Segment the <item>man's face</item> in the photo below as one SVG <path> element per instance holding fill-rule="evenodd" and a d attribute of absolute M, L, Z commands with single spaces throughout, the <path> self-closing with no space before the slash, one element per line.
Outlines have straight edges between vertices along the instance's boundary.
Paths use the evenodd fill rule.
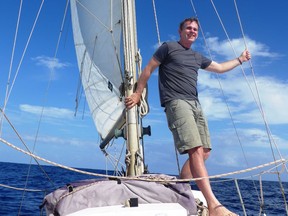
<path fill-rule="evenodd" d="M 183 42 L 188 42 L 192 43 L 197 39 L 198 35 L 198 24 L 195 22 L 189 22 L 189 21 L 185 23 L 182 29 L 183 30 L 179 30 L 180 37 Z"/>

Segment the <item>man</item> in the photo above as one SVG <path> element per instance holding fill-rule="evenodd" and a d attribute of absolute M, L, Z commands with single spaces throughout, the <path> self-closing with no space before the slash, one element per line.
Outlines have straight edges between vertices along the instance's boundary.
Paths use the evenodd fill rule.
<path fill-rule="evenodd" d="M 181 22 L 179 29 L 180 40 L 177 42 L 168 42 L 161 45 L 155 53 L 139 77 L 136 91 L 129 97 L 125 99 L 126 107 L 129 109 L 139 103 L 141 94 L 150 76 L 155 69 L 159 66 L 159 89 L 161 106 L 165 107 L 168 125 L 173 135 L 175 144 L 180 154 L 188 153 L 189 158 L 185 163 L 181 171 L 180 178 L 198 178 L 203 177 L 203 179 L 195 182 L 203 194 L 207 202 L 210 216 L 231 216 L 236 215 L 223 206 L 216 198 L 211 188 L 207 172 L 204 161 L 208 158 L 211 148 L 210 139 L 207 122 L 203 114 L 198 100 L 197 81 L 198 71 L 200 68 L 210 72 L 222 73 L 226 72 L 238 66 L 251 58 L 250 53 L 246 50 L 237 58 L 222 63 L 218 63 L 211 60 L 192 50 L 191 45 L 197 40 L 199 26 L 197 18 L 188 18 Z"/>

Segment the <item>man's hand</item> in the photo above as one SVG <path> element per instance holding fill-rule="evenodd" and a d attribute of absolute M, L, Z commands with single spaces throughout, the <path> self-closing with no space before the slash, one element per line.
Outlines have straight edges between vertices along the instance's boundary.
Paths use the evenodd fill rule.
<path fill-rule="evenodd" d="M 240 56 L 239 57 L 239 58 L 241 62 L 245 62 L 251 59 L 251 55 L 249 51 L 248 50 L 244 50 Z"/>
<path fill-rule="evenodd" d="M 130 109 L 140 102 L 141 94 L 136 92 L 135 92 L 130 96 L 125 98 L 125 102 L 126 108 Z"/>

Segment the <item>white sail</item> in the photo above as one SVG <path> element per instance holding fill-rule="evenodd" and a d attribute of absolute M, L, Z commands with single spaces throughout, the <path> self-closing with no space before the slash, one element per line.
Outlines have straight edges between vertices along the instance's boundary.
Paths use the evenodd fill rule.
<path fill-rule="evenodd" d="M 107 139 L 114 133 L 114 129 L 123 123 L 123 115 L 125 107 L 121 99 L 120 88 L 122 81 L 121 69 L 119 56 L 120 50 L 121 26 L 121 0 L 99 0 L 95 1 L 75 0 L 71 0 L 71 12 L 74 38 L 80 74 L 83 86 L 89 107 L 98 132 L 102 139 Z"/>

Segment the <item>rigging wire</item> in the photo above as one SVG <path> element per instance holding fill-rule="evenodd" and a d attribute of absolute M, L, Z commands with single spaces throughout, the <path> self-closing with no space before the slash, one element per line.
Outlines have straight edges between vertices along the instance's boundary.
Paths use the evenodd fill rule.
<path fill-rule="evenodd" d="M 159 34 L 158 37 L 158 42 L 160 42 L 160 36 L 158 27 L 158 23 L 156 20 L 157 24 L 157 34 Z M 58 50 L 58 46 L 59 44 L 58 45 L 59 41 L 58 40 L 57 47 L 56 49 Z M 153 4 L 154 4 L 154 0 L 153 0 Z M 60 29 L 62 30 L 62 28 Z M 62 31 L 60 32 L 62 33 Z M 43 1 L 44 1 L 45 0 L 43 0 Z M 157 17 L 156 18 L 157 20 Z M 60 41 L 60 38 L 59 39 Z M 55 54 L 55 56 L 56 56 L 56 55 Z"/>
<path fill-rule="evenodd" d="M 14 77 L 12 84 L 9 90 L 9 92 L 6 92 L 5 103 L 5 105 L 1 111 L 4 111 L 13 88 L 15 82 L 17 77 L 25 55 L 33 33 L 35 28 L 42 9 L 45 0 L 42 0 L 41 4 L 40 5 L 36 16 L 31 30 L 27 41 L 23 52 Z M 26 188 L 27 190 L 28 181 L 30 174 L 32 162 L 32 158 L 36 160 L 35 158 L 31 157 L 29 167 L 27 173 L 24 189 L 22 194 L 22 198 L 20 204 L 19 210 L 18 211 L 18 215 L 20 215 L 22 206 L 24 199 Z M 42 109 L 39 121 L 35 138 L 32 152 L 36 151 L 35 150 L 37 139 L 39 133 L 40 125 L 43 116 L 44 108 L 43 106 Z M 68 6 L 69 0 L 67 0 L 66 5 L 65 14 L 63 20 L 61 29 L 57 44 L 55 53 L 54 58 L 55 59 L 59 45 L 59 43 L 62 33 L 62 31 L 65 19 Z M 21 13 L 20 13 L 22 6 L 22 0 L 20 3 L 20 7 L 17 24 L 16 31 L 17 32 L 18 32 L 18 28 L 20 20 L 20 17 Z M 50 84 L 53 72 L 51 68 L 51 73 L 50 80 L 48 84 L 47 90 L 49 89 Z M 13 57 L 14 55 L 15 46 L 16 42 L 16 39 L 14 40 L 13 51 Z M 48 178 L 52 184 L 52 180 L 48 177 Z M 47 176 L 46 172 L 44 171 L 45 175 Z M 15 38 L 18 38 L 16 37 L 17 33 L 16 33 Z M 38 165 L 40 164 L 37 161 Z M 18 132 L 17 135 L 19 136 Z M 23 140 L 21 139 L 24 144 Z M 47 91 L 46 93 L 47 96 Z M 27 147 L 25 144 L 24 145 Z"/>
<path fill-rule="evenodd" d="M 263 109 L 261 104 L 261 100 L 259 96 L 259 92 L 257 86 L 253 68 L 251 61 L 250 59 L 250 64 L 251 70 L 253 74 L 254 78 L 254 83 L 256 87 L 256 92 L 258 96 L 258 101 L 256 98 L 251 86 L 243 69 L 241 65 L 242 72 L 246 80 L 248 87 L 249 85 L 250 90 L 255 102 L 257 105 L 259 109 L 266 127 L 269 140 L 271 146 L 271 139 L 272 141 L 271 132 L 269 129 L 268 124 L 265 117 Z M 237 55 L 233 46 L 230 38 L 222 21 L 214 3 L 213 0 L 210 0 L 217 16 L 225 33 L 231 47 L 233 51 L 235 56 L 237 57 Z M 239 14 L 236 3 L 234 0 L 238 18 L 240 25 L 244 41 L 246 42 L 245 37 Z M 274 157 L 274 152 L 272 146 L 271 149 L 272 152 Z M 282 158 L 281 154 L 276 146 L 277 149 L 281 158 Z M 247 44 L 248 43 L 244 42 L 245 44 L 246 50 L 247 48 Z"/>
<path fill-rule="evenodd" d="M 15 32 L 13 46 L 12 50 L 10 63 L 8 76 L 7 80 L 6 91 L 5 99 L 4 101 L 3 112 L 5 112 L 6 105 L 8 101 L 9 89 L 10 81 L 12 70 L 12 65 L 13 65 L 15 49 L 18 35 L 19 26 L 20 20 L 22 9 L 23 0 L 21 0 L 20 3 L 18 15 L 16 27 L 16 31 Z M 3 116 L 1 116 L 1 120 L 0 135 L 2 135 L 2 128 L 3 120 Z"/>
<path fill-rule="evenodd" d="M 218 80 L 222 94 L 224 98 L 226 105 L 227 109 L 228 109 L 231 120 L 236 134 L 238 140 L 247 166 L 249 164 L 243 147 L 238 131 L 233 117 L 232 112 L 231 112 L 223 89 L 222 86 L 219 76 L 218 75 Z M 237 57 L 236 51 L 235 50 L 233 46 L 230 38 L 228 34 L 224 24 L 213 1 L 214 0 L 210 0 L 214 10 L 216 14 L 224 32 L 228 41 L 229 41 L 230 46 L 232 49 L 235 56 Z M 244 76 L 245 77 L 248 84 L 249 85 L 248 81 L 242 66 L 241 65 L 241 69 Z M 252 90 L 251 91 L 252 93 Z"/>
<path fill-rule="evenodd" d="M 18 76 L 19 71 L 22 64 L 22 62 L 26 53 L 28 46 L 30 43 L 31 38 L 35 28 L 37 22 L 42 8 L 43 4 L 45 0 L 42 0 L 42 2 L 35 19 L 33 25 L 32 29 L 31 30 L 28 38 L 24 49 L 19 63 L 11 86 L 9 90 L 8 94 L 6 94 L 6 96 L 5 100 L 6 102 L 5 104 L 6 106 L 9 99 L 10 95 L 14 86 L 16 79 Z M 6 107 L 3 107 L 3 109 L 4 111 Z"/>
<path fill-rule="evenodd" d="M 213 0 L 210 0 L 216 14 L 219 20 L 227 38 L 231 47 L 233 51 L 235 56 L 237 57 L 237 55 L 231 41 L 230 37 L 229 37 L 226 29 L 222 20 L 214 3 Z M 253 97 L 256 104 L 258 105 L 257 100 L 254 93 L 253 94 L 252 88 L 250 84 L 242 66 L 241 64 L 241 67 L 242 73 L 245 78 L 246 82 L 249 87 L 251 93 Z M 260 207 L 261 205 L 261 196 L 259 195 L 254 179 L 253 181 L 254 187 L 256 192 L 258 196 L 258 199 L 260 203 Z M 244 151 L 242 143 L 240 141 L 241 148 L 247 164 L 248 166 L 248 163 L 245 152 Z M 239 19 L 238 18 L 239 25 L 243 33 L 243 29 L 241 20 Z M 236 12 L 239 18 L 239 13 L 236 6 Z M 251 69 L 253 72 L 253 66 L 251 65 Z M 244 34 L 242 35 L 243 39 L 245 38 Z M 248 48 L 246 43 L 246 46 L 245 44 L 246 49 Z M 250 61 L 249 60 L 250 64 L 251 64 L 251 60 Z M 232 113 L 231 116 L 232 118 Z M 235 127 L 236 129 L 236 126 Z"/>
<path fill-rule="evenodd" d="M 158 43 L 159 47 L 161 45 L 160 34 L 159 26 L 158 21 L 155 1 L 153 0 L 152 0 L 153 10 L 153 11 L 155 22 L 157 35 Z M 175 155 L 177 167 L 179 177 L 181 172 L 179 157 L 176 146 L 174 146 Z"/>
<path fill-rule="evenodd" d="M 241 142 L 237 128 L 235 124 L 234 117 L 233 119 L 232 113 L 228 104 L 227 99 L 224 92 L 219 75 L 220 74 L 216 74 L 217 79 L 220 89 L 224 101 L 228 112 L 234 129 L 237 139 L 240 145 L 243 156 L 247 166 L 248 168 L 248 161 L 245 153 L 243 147 L 242 142 Z M 201 33 L 204 40 L 205 46 L 211 59 L 212 59 L 212 56 L 211 51 L 207 42 L 206 37 L 200 21 L 199 22 L 198 20 Z M 196 17 L 198 18 L 195 5 L 194 6 L 193 0 L 190 0 L 190 2 Z M 243 202 L 242 206 L 244 214 L 245 216 L 246 214 L 246 212 L 245 207 Z M 254 180 L 253 183 L 256 192 L 258 195 L 258 191 L 257 189 Z M 239 192 L 238 191 L 239 197 L 241 201 L 241 194 L 239 189 L 238 188 Z M 236 187 L 238 187 L 237 184 Z M 252 176 L 251 177 L 252 179 Z"/>
<path fill-rule="evenodd" d="M 61 26 L 60 32 L 58 38 L 57 45 L 56 43 L 56 48 L 53 59 L 56 60 L 57 53 L 59 48 L 60 41 L 62 34 L 64 26 L 66 15 L 68 8 L 69 0 L 67 0 L 66 3 L 65 11 Z M 44 110 L 45 108 L 43 104 L 41 111 L 40 117 L 39 118 L 38 125 L 36 131 L 33 147 L 32 152 L 34 152 L 36 147 L 37 141 L 38 143 L 38 138 L 40 129 L 40 125 L 41 125 L 44 113 Z M 47 98 L 49 88 L 50 90 L 50 86 L 52 79 L 54 70 L 55 69 L 51 68 L 50 73 L 50 78 L 47 85 L 46 92 L 44 95 L 43 99 L 43 103 L 44 105 Z M 32 158 L 30 158 L 30 161 L 29 168 L 27 176 L 25 188 L 28 184 L 28 181 L 30 173 L 32 162 Z M 41 8 L 41 10 L 43 5 L 45 0 L 42 0 Z M 40 10 L 39 13 L 40 15 Z M 24 198 L 24 195 L 23 196 Z"/>
<path fill-rule="evenodd" d="M 105 150 L 109 147 L 113 146 L 114 142 L 111 142 L 109 145 L 111 146 L 107 146 L 106 149 L 102 150 L 105 155 L 106 161 L 106 173 L 108 172 L 107 163 L 108 160 L 112 165 L 114 168 L 114 174 L 117 175 L 123 176 L 123 172 L 122 174 L 121 171 L 119 171 L 120 164 L 122 168 L 126 166 L 121 162 L 121 159 L 125 149 L 125 140 L 122 145 L 122 147 L 119 155 L 117 156 L 119 157 L 114 156 Z M 116 154 L 115 148 L 114 151 Z"/>
<path fill-rule="evenodd" d="M 219 75 L 220 74 L 216 74 L 217 79 L 220 89 L 222 96 L 226 106 L 228 112 L 236 135 L 236 137 L 240 145 L 243 156 L 247 166 L 248 168 L 248 161 L 245 153 L 243 147 L 234 119 L 228 103 L 227 100 L 227 98 L 224 92 L 221 81 Z M 200 20 L 198 20 L 200 29 L 204 42 L 205 46 L 207 49 L 207 51 L 211 59 L 213 59 L 212 56 L 211 51 L 208 44 L 207 40 L 202 27 L 201 24 Z M 190 2 L 196 17 L 198 17 L 196 10 L 196 8 L 193 2 L 193 0 L 190 0 Z M 219 18 L 221 23 L 222 23 L 221 19 L 218 15 L 218 19 Z M 217 10 L 215 7 L 214 9 L 214 11 L 215 9 L 217 14 Z M 228 35 L 227 37 L 229 38 Z M 224 29 L 225 31 L 225 28 Z"/>
<path fill-rule="evenodd" d="M 17 21 L 16 28 L 13 45 L 10 64 L 6 89 L 6 93 L 4 103 L 3 109 L 1 109 L 2 116 L 1 117 L 1 126 L 3 122 L 3 116 L 4 116 L 15 132 L 25 146 L 27 148 L 28 148 L 23 141 L 19 135 L 20 134 L 15 131 L 15 128 L 11 125 L 9 120 L 5 114 L 5 110 L 11 93 L 15 83 L 17 77 L 25 55 L 33 33 L 41 11 L 42 7 L 44 3 L 44 0 L 42 0 L 42 2 L 39 8 L 35 19 L 31 30 L 24 49 L 19 63 L 13 80 L 12 83 L 11 87 L 9 89 L 11 75 L 13 60 L 14 60 L 14 56 L 17 38 L 18 38 L 18 32 L 22 9 L 23 1 L 21 0 L 20 3 Z M 18 216 L 20 214 L 24 197 L 25 192 L 27 188 L 28 180 L 30 172 L 32 158 L 30 158 L 30 166 L 29 166 L 26 178 L 25 187 L 22 194 L 22 198 L 20 204 L 18 212 Z M 43 172 L 50 181 L 51 183 L 51 180 L 46 173 L 39 164 L 37 160 L 36 161 L 38 165 L 39 165 Z M 2 131 L 2 126 L 0 132 L 1 135 Z M 29 148 L 28 151 L 30 151 Z"/>
<path fill-rule="evenodd" d="M 219 75 L 220 74 L 216 74 L 217 79 L 220 89 L 222 95 L 230 118 L 236 135 L 237 139 L 239 143 L 247 166 L 248 166 L 248 161 L 245 153 L 243 147 L 234 119 L 231 111 L 227 101 L 227 97 L 225 95 L 221 82 Z M 212 56 L 211 51 L 208 44 L 207 40 L 202 27 L 201 24 L 200 19 L 199 21 L 199 25 L 202 36 L 204 40 L 205 46 L 207 49 L 207 51 L 211 59 L 213 59 Z M 193 0 L 190 0 L 190 2 L 196 17 L 198 17 L 196 10 L 196 8 L 193 2 Z M 221 23 L 222 23 L 221 19 L 218 14 L 218 19 L 219 18 Z M 216 10 L 217 15 L 218 13 L 217 10 L 214 6 L 214 10 Z M 225 29 L 224 25 L 222 25 L 224 27 L 224 31 Z M 226 34 L 228 38 L 229 38 L 227 34 Z"/>
<path fill-rule="evenodd" d="M 21 136 L 16 129 L 7 116 L 0 107 L 0 111 L 6 120 L 17 136 L 21 142 L 25 147 L 28 152 L 32 153 L 29 148 L 24 141 Z M 39 163 L 37 159 L 33 157 L 32 157 L 37 164 L 45 175 L 49 181 L 53 186 L 54 188 L 56 187 L 52 180 L 51 179 Z"/>
<path fill-rule="evenodd" d="M 44 0 L 42 0 L 41 4 L 38 11 L 31 30 L 27 41 L 24 49 L 19 63 L 13 80 L 10 88 L 6 94 L 4 104 L 3 111 L 5 110 L 11 93 L 13 88 L 21 66 L 29 44 L 37 22 L 43 5 L 44 4 Z M 14 58 L 14 53 L 16 44 L 16 40 L 18 35 L 18 30 L 20 21 L 22 6 L 22 0 L 20 3 L 20 7 L 18 17 L 16 29 L 16 32 L 14 40 L 12 56 L 11 61 L 12 62 Z M 18 212 L 18 214 L 19 216 L 21 211 L 23 200 L 24 200 L 25 190 L 22 192 L 22 198 L 20 204 Z M 30 166 L 29 166 L 26 178 L 25 187 L 26 190 L 27 187 L 28 179 L 30 172 Z M 9 77 L 8 84 L 10 81 L 10 74 Z M 9 87 L 10 86 L 7 86 L 7 90 Z M 31 160 L 30 158 L 30 164 L 31 162 L 32 158 Z M 8 73 L 11 74 L 11 71 Z M 10 68 L 11 70 L 11 66 L 10 64 Z"/>
<path fill-rule="evenodd" d="M 219 76 L 217 73 L 217 79 L 225 102 L 233 127 L 235 131 L 236 136 L 241 148 L 242 153 L 247 167 L 249 166 L 248 160 L 245 153 L 242 142 L 239 135 L 233 116 L 228 103 L 227 100 L 227 98 L 222 87 L 221 81 Z M 216 14 L 224 32 L 228 41 L 229 41 L 230 47 L 231 47 L 233 51 L 235 56 L 237 57 L 236 51 L 235 50 L 233 46 L 230 38 L 228 34 L 224 24 L 213 1 L 214 0 L 210 0 L 214 10 Z M 252 90 L 250 86 L 247 78 L 244 71 L 242 66 L 241 65 L 241 70 L 249 86 L 252 93 L 253 94 Z M 258 195 L 258 191 L 254 181 L 253 180 L 255 191 L 256 189 L 256 191 Z M 208 44 L 205 37 L 203 33 L 201 34 L 203 34 L 206 45 L 208 48 Z M 210 56 L 212 56 L 210 52 L 210 48 L 209 50 Z M 202 32 L 202 29 L 201 30 Z M 258 196 L 259 198 L 259 195 Z"/>
<path fill-rule="evenodd" d="M 250 88 L 250 90 L 254 98 L 254 99 L 258 106 L 262 115 L 265 125 L 270 143 L 271 149 L 273 154 L 274 160 L 276 160 L 274 154 L 271 143 L 271 132 L 269 129 L 262 107 L 258 104 L 256 99 L 250 86 L 246 76 L 242 67 L 241 66 L 243 74 Z M 230 39 L 225 28 L 223 23 L 215 6 L 212 0 L 211 1 L 211 2 L 215 11 L 222 26 L 225 33 L 232 48 L 234 52 L 235 56 L 237 56 L 233 47 Z M 247 49 L 247 45 L 242 25 L 240 18 L 239 12 L 237 6 L 236 1 L 234 1 L 239 23 L 242 33 L 246 49 Z M 230 111 L 229 112 L 238 138 L 238 133 L 236 128 Z M 279 172 L 276 173 L 278 173 L 278 177 L 281 189 L 283 188 L 279 174 Z M 243 149 L 241 142 L 240 143 L 241 147 L 246 161 L 246 163 L 248 163 L 244 152 Z M 254 72 L 251 60 L 250 62 L 250 66 L 253 73 L 253 78 L 254 76 Z M 260 99 L 257 87 L 256 88 L 258 95 L 258 101 L 260 101 Z M 284 199 L 285 203 L 286 203 L 286 200 L 284 196 L 284 189 L 282 192 Z M 195 8 L 192 0 L 191 1 L 192 7 L 193 7 L 195 11 Z M 221 89 L 222 93 L 223 91 L 219 79 L 218 79 Z M 282 157 L 276 145 L 275 145 L 278 151 L 281 158 L 283 158 Z M 286 164 L 282 165 L 287 169 L 287 168 Z M 287 212 L 287 204 L 286 204 L 285 204 L 286 210 Z M 256 83 L 255 79 L 254 77 L 254 82 L 256 86 Z M 205 38 L 204 36 L 205 43 L 207 44 Z M 228 105 L 226 101 L 226 106 L 228 106 Z M 255 189 L 257 190 L 256 187 L 255 185 Z M 203 37 L 204 35 L 202 31 Z M 228 110 L 230 110 L 229 107 L 228 108 Z M 239 137 L 238 140 L 240 141 Z"/>
<path fill-rule="evenodd" d="M 258 100 L 258 103 L 259 109 L 263 118 L 263 119 L 268 136 L 270 142 L 270 146 L 273 156 L 275 162 L 276 159 L 272 145 L 272 141 L 277 150 L 279 155 L 281 159 L 283 158 L 280 152 L 276 143 L 275 139 L 273 139 L 272 133 L 269 126 L 267 121 L 266 118 L 261 101 L 260 96 L 258 89 L 254 71 L 252 63 L 252 61 L 249 61 L 250 63 L 251 70 L 256 91 Z M 247 49 L 248 46 L 247 45 L 246 39 L 243 28 L 241 22 L 240 16 L 237 5 L 236 0 L 234 0 L 234 3 L 237 15 L 238 20 L 239 20 L 241 32 L 242 32 L 242 35 L 246 49 Z M 285 194 L 284 189 L 280 175 L 277 169 L 277 175 L 280 186 L 281 191 L 284 201 L 286 212 L 288 216 L 288 207 Z M 285 165 L 284 165 L 286 169 L 287 172 L 287 166 Z"/>
<path fill-rule="evenodd" d="M 255 86 L 256 91 L 257 95 L 257 101 L 255 102 L 259 102 L 257 104 L 262 116 L 265 126 L 268 136 L 270 143 L 271 150 L 273 154 L 274 160 L 276 160 L 274 153 L 273 147 L 272 146 L 272 142 L 277 150 L 280 157 L 281 158 L 283 158 L 274 139 L 273 138 L 272 133 L 268 124 L 262 104 L 260 97 L 260 96 L 257 83 L 256 80 L 254 71 L 252 63 L 252 61 L 249 61 L 252 75 Z M 248 48 L 245 35 L 244 32 L 241 22 L 240 16 L 237 5 L 236 0 L 234 0 L 234 3 L 237 15 L 238 21 L 239 19 L 240 27 L 241 31 L 244 42 L 246 49 Z"/>
<path fill-rule="evenodd" d="M 236 53 L 231 41 L 230 37 L 229 37 L 225 27 L 214 3 L 213 0 L 211 0 L 211 3 L 218 18 L 225 33 L 231 47 L 233 51 L 235 56 L 237 57 Z M 251 93 L 253 96 L 255 102 L 257 103 L 257 101 L 254 94 L 253 93 L 251 86 L 248 81 L 247 77 L 244 71 L 242 65 L 241 68 L 243 74 L 250 89 Z M 248 163 L 245 152 L 244 153 L 242 142 L 240 142 L 241 147 L 247 166 L 248 164 Z M 260 201 L 260 199 L 257 188 L 253 179 L 253 183 L 256 191 L 258 195 L 259 203 Z M 239 22 L 240 27 L 242 28 L 242 24 L 240 20 L 238 20 Z M 237 131 L 236 128 L 236 126 L 234 126 L 235 130 Z M 234 125 L 234 121 L 233 120 L 233 125 Z M 231 117 L 232 119 L 232 115 L 231 113 Z M 240 14 L 238 13 L 237 13 L 238 15 Z M 247 50 L 247 45 L 246 48 Z M 252 66 L 251 68 L 253 68 Z M 227 105 L 228 107 L 228 104 Z M 237 132 L 236 133 L 238 134 Z"/>
<path fill-rule="evenodd" d="M 243 155 L 247 165 L 248 167 L 248 161 L 245 154 L 242 143 L 239 137 L 238 131 L 236 127 L 235 122 L 234 120 L 228 104 L 227 101 L 226 97 L 224 93 L 220 79 L 217 73 L 217 78 L 222 94 L 231 119 L 236 135 L 241 147 Z M 218 18 L 220 22 L 228 40 L 231 46 L 236 57 L 237 57 L 236 53 L 233 47 L 230 39 L 223 23 L 221 19 L 214 3 L 213 4 L 213 0 L 211 0 L 211 3 Z M 200 27 L 204 40 L 205 43 L 209 53 L 210 57 L 212 56 L 206 40 L 206 38 L 203 32 L 203 29 Z M 252 93 L 253 95 L 253 93 L 250 86 L 243 69 L 241 65 L 242 72 L 249 86 Z M 192 0 L 190 0 L 192 6 L 197 18 L 197 15 L 195 7 Z M 240 20 L 239 18 L 239 22 L 242 32 L 243 32 L 243 28 Z M 235 5 L 237 11 L 238 19 L 239 17 L 239 13 L 236 6 Z M 254 186 L 256 191 L 258 191 L 254 182 L 253 180 Z M 259 194 L 258 197 L 258 198 L 260 202 Z M 254 94 L 254 100 L 256 101 Z M 244 38 L 244 34 L 243 33 L 243 38 Z M 251 67 L 253 70 L 252 64 Z M 246 44 L 246 48 L 247 50 L 247 46 Z M 250 63 L 251 65 L 251 60 Z"/>

